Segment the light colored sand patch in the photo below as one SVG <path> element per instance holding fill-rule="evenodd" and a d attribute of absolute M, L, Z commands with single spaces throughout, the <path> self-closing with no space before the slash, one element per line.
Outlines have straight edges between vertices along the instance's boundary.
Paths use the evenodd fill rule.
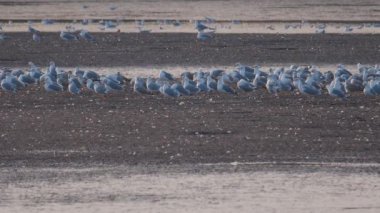
<path fill-rule="evenodd" d="M 184 20 L 205 18 L 205 16 L 212 17 L 219 20 L 260 20 L 264 21 L 273 20 L 356 20 L 360 21 L 371 20 L 379 20 L 380 16 L 380 2 L 377 0 L 362 0 L 358 1 L 338 0 L 257 0 L 208 0 L 196 1 L 174 0 L 133 0 L 125 1 L 121 0 L 101 1 L 80 0 L 82 1 L 70 0 L 53 1 L 49 0 L 14 0 L 12 1 L 0 1 L 0 19 L 10 20 L 15 19 L 62 19 L 71 20 L 75 19 L 80 20 L 84 18 L 117 19 L 179 19 Z M 115 10 L 110 10 L 112 6 Z"/>
<path fill-rule="evenodd" d="M 119 72 L 128 78 L 132 78 L 138 76 L 143 77 L 147 77 L 149 76 L 154 77 L 158 77 L 160 71 L 163 70 L 167 71 L 173 74 L 174 76 L 179 77 L 181 73 L 186 72 L 184 71 L 195 72 L 201 70 L 205 72 L 210 71 L 214 69 L 222 69 L 228 72 L 234 70 L 235 66 L 181 66 L 141 66 L 137 67 L 133 66 L 126 66 L 124 67 L 80 67 L 80 69 L 85 70 L 92 70 L 105 75 Z M 284 67 L 288 67 L 292 64 L 266 64 L 261 66 L 261 70 L 268 72 L 270 68 Z M 326 64 L 317 65 L 322 72 L 331 71 L 335 71 L 338 65 Z M 351 64 L 345 66 L 345 68 L 354 73 L 357 72 L 357 65 Z M 76 69 L 73 67 L 58 67 L 66 71 L 72 71 Z M 20 69 L 27 70 L 27 67 L 16 67 L 13 69 Z M 45 71 L 48 67 L 42 67 L 42 70 Z M 300 64 L 300 66 L 309 66 L 306 64 Z M 250 67 L 255 65 L 249 64 Z"/>
<path fill-rule="evenodd" d="M 216 32 L 224 34 L 229 33 L 262 33 L 275 34 L 279 33 L 284 34 L 308 34 L 321 33 L 322 29 L 317 29 L 323 27 L 322 23 L 281 22 L 265 23 L 250 23 L 244 22 L 237 24 L 230 22 L 220 22 L 207 24 L 209 26 L 216 29 Z M 66 26 L 72 26 L 72 30 L 79 30 L 84 29 L 90 32 L 116 32 L 120 29 L 120 32 L 140 32 L 135 22 L 121 22 L 116 28 L 104 29 L 104 27 L 98 23 L 91 23 L 87 25 L 83 25 L 80 23 L 68 23 L 56 23 L 52 25 L 44 25 L 40 23 L 33 23 L 32 26 L 36 29 L 43 32 L 58 32 L 62 30 L 66 30 Z M 346 23 L 328 23 L 324 29 L 324 33 L 343 34 L 380 34 L 380 27 L 374 27 L 373 23 L 352 24 Z M 182 22 L 180 26 L 175 26 L 172 24 L 164 24 L 153 21 L 151 22 L 145 22 L 143 30 L 147 30 L 153 33 L 196 33 L 195 24 L 191 21 Z M 3 32 L 26 32 L 28 29 L 28 23 L 13 23 L 11 24 L 3 24 Z"/>
<path fill-rule="evenodd" d="M 264 170 L 253 167 L 246 171 L 234 171 L 235 166 L 225 167 L 215 165 L 212 171 L 207 168 L 199 168 L 192 172 L 191 166 L 188 170 L 174 166 L 160 169 L 144 167 L 137 168 L 131 167 L 107 167 L 65 168 L 61 169 L 47 168 L 36 168 L 0 169 L 1 190 L 0 205 L 0 212 L 117 212 L 121 211 L 134 212 L 253 212 L 285 212 L 378 212 L 380 199 L 379 174 L 362 172 L 358 173 L 350 172 L 350 168 L 346 168 L 341 171 L 331 168 L 327 170 L 316 170 L 312 167 L 304 166 L 294 170 L 291 166 L 288 171 L 276 171 L 275 167 L 270 170 Z M 212 172 L 219 167 L 223 167 L 221 172 Z"/>

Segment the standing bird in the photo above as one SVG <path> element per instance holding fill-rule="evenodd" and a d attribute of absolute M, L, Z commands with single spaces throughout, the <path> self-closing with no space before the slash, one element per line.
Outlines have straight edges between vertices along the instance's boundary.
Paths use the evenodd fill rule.
<path fill-rule="evenodd" d="M 213 38 L 213 37 L 215 33 L 215 31 L 206 31 L 208 32 L 202 31 L 198 31 L 197 35 L 197 39 L 203 42 L 207 41 Z"/>
<path fill-rule="evenodd" d="M 195 22 L 195 29 L 198 31 L 203 31 L 207 29 L 214 30 L 215 30 L 215 28 L 211 28 L 203 24 L 201 21 L 197 20 Z"/>
<path fill-rule="evenodd" d="M 95 38 L 87 31 L 85 30 L 81 30 L 79 34 L 79 35 L 81 38 L 86 40 L 87 41 L 91 42 L 95 42 Z"/>
<path fill-rule="evenodd" d="M 41 36 L 37 33 L 33 33 L 32 39 L 34 40 L 32 41 L 39 42 L 37 43 L 41 42 Z"/>

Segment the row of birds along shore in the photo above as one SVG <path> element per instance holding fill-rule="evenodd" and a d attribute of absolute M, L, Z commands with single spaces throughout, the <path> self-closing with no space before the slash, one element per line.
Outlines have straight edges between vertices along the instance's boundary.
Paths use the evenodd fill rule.
<path fill-rule="evenodd" d="M 77 30 L 72 25 L 68 25 L 65 30 L 60 31 L 59 38 L 65 41 L 76 41 L 80 39 L 90 42 L 96 42 L 96 38 L 88 30 L 84 29 Z M 197 20 L 195 23 L 195 29 L 197 32 L 196 38 L 201 41 L 205 41 L 209 40 L 213 38 L 216 31 L 216 29 L 208 26 L 202 21 Z M 41 31 L 35 28 L 31 25 L 28 25 L 28 32 L 32 34 L 32 40 L 36 42 L 41 42 L 42 38 L 41 35 Z M 115 22 L 109 21 L 105 21 L 101 23 L 107 28 L 113 28 L 117 26 Z M 150 31 L 143 28 L 143 22 L 138 22 L 137 27 L 140 33 L 149 33 Z M 0 41 L 11 39 L 11 37 L 1 32 L 1 25 L 0 27 Z M 118 34 L 121 31 L 118 29 Z"/>
<path fill-rule="evenodd" d="M 234 95 L 245 92 L 266 91 L 276 96 L 281 93 L 289 92 L 312 96 L 317 96 L 322 94 L 324 90 L 331 96 L 346 100 L 351 92 L 361 92 L 368 96 L 380 95 L 380 67 L 357 64 L 357 72 L 352 73 L 342 65 L 338 65 L 335 71 L 321 72 L 317 66 L 298 66 L 282 67 L 274 69 L 270 69 L 266 72 L 259 66 L 252 67 L 239 64 L 231 71 L 216 69 L 208 71 L 182 72 L 176 79 L 171 73 L 161 70 L 158 77 L 135 77 L 131 79 L 126 78 L 119 72 L 107 75 L 102 75 L 92 70 L 82 70 L 78 67 L 73 71 L 66 71 L 56 66 L 54 62 L 50 62 L 49 66 L 44 70 L 30 62 L 27 70 L 4 68 L 0 70 L 0 78 L 2 91 L 13 93 L 30 88 L 33 85 L 43 85 L 44 91 L 57 93 L 66 92 L 77 95 L 87 91 L 102 95 L 130 91 L 140 94 L 160 94 L 169 97 L 189 96 L 201 93 L 222 93 Z"/>

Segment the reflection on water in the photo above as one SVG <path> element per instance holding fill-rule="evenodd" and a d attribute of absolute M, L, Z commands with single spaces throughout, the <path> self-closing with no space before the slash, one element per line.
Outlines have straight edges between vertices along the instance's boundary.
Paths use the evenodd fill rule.
<path fill-rule="evenodd" d="M 163 167 L 125 166 L 78 167 L 66 168 L 0 168 L 0 212 L 106 212 L 124 211 L 143 212 L 237 212 L 299 212 L 340 212 L 344 211 L 369 212 L 380 212 L 380 179 L 378 165 L 361 166 L 317 165 L 306 165 L 276 166 L 268 164 L 256 165 L 226 165 L 222 165 L 172 166 Z"/>

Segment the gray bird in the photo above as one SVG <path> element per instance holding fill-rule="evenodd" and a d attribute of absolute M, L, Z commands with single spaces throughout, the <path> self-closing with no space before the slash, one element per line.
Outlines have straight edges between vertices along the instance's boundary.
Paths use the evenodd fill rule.
<path fill-rule="evenodd" d="M 224 74 L 218 79 L 217 86 L 217 91 L 223 93 L 231 94 L 236 95 L 236 92 L 231 88 L 227 85 L 226 85 L 224 81 L 225 81 L 225 78 L 226 74 Z"/>
<path fill-rule="evenodd" d="M 70 41 L 77 40 L 79 39 L 73 34 L 69 32 L 67 32 L 61 31 L 60 36 L 60 38 L 66 41 Z"/>
<path fill-rule="evenodd" d="M 175 83 L 170 87 L 173 89 L 179 92 L 181 96 L 182 95 L 187 96 L 191 95 L 191 93 L 187 90 L 180 84 L 179 83 Z"/>
<path fill-rule="evenodd" d="M 207 77 L 207 86 L 209 91 L 216 91 L 217 89 L 217 82 L 210 76 L 212 75 L 208 76 Z"/>
<path fill-rule="evenodd" d="M 159 92 L 160 85 L 155 82 L 154 79 L 153 79 L 150 77 L 148 77 L 146 81 L 147 90 L 151 93 Z"/>
<path fill-rule="evenodd" d="M 165 71 L 161 70 L 159 74 L 159 77 L 161 80 L 172 81 L 174 80 L 173 75 Z"/>
<path fill-rule="evenodd" d="M 250 92 L 254 90 L 255 88 L 253 84 L 244 79 L 240 79 L 237 84 L 237 88 L 242 91 L 246 92 Z"/>
<path fill-rule="evenodd" d="M 105 85 L 102 83 L 98 81 L 95 81 L 94 84 L 94 89 L 95 93 L 100 94 L 107 94 L 107 90 Z"/>
<path fill-rule="evenodd" d="M 171 88 L 168 84 L 164 84 L 164 85 L 160 87 L 160 90 L 161 94 L 162 94 L 167 97 L 179 97 L 180 95 L 180 93 L 176 90 Z"/>
<path fill-rule="evenodd" d="M 95 38 L 87 31 L 85 30 L 81 30 L 79 34 L 79 36 L 83 39 L 87 41 L 94 42 L 95 42 Z"/>

